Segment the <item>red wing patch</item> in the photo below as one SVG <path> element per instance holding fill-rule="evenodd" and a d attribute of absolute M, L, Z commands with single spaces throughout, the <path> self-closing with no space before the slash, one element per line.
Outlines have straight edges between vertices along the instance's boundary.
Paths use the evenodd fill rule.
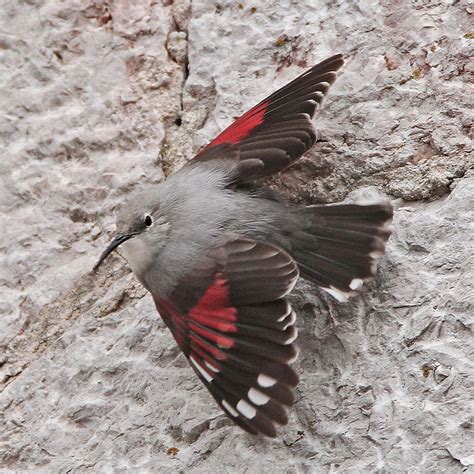
<path fill-rule="evenodd" d="M 285 86 L 273 93 L 240 117 L 197 154 L 189 163 L 202 162 L 219 159 L 237 160 L 248 165 L 241 167 L 232 184 L 258 179 L 284 170 L 313 146 L 317 138 L 312 119 L 336 78 L 336 73 L 345 62 L 340 54 L 329 58 L 310 69 Z"/>
<path fill-rule="evenodd" d="M 237 309 L 229 305 L 228 282 L 222 278 L 222 274 L 217 274 L 215 281 L 206 291 L 198 302 L 189 312 L 190 321 L 202 327 L 208 327 L 223 332 L 236 332 L 235 322 L 237 321 Z"/>
<path fill-rule="evenodd" d="M 286 424 L 288 420 L 285 408 L 294 402 L 293 389 L 299 379 L 289 365 L 296 358 L 297 352 L 293 343 L 296 338 L 295 314 L 284 298 L 294 284 L 298 275 L 297 268 L 290 256 L 273 245 L 244 239 L 231 241 L 210 253 L 209 258 L 214 255 L 215 266 L 207 264 L 196 267 L 189 278 L 184 280 L 166 301 L 155 297 L 157 308 L 195 372 L 228 416 L 237 424 L 249 432 L 276 436 L 275 424 Z M 186 294 L 202 288 L 193 303 L 188 302 L 186 307 Z"/>
<path fill-rule="evenodd" d="M 209 144 L 209 146 L 213 146 L 226 143 L 236 144 L 248 136 L 255 127 L 263 123 L 266 109 L 268 105 L 268 101 L 258 104 L 258 105 L 240 117 Z"/>

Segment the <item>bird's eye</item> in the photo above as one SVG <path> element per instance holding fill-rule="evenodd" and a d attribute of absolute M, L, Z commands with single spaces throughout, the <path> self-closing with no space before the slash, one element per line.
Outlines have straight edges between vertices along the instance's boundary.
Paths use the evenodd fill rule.
<path fill-rule="evenodd" d="M 146 227 L 150 227 L 153 223 L 153 220 L 151 216 L 150 215 L 146 215 L 144 219 L 144 224 Z"/>

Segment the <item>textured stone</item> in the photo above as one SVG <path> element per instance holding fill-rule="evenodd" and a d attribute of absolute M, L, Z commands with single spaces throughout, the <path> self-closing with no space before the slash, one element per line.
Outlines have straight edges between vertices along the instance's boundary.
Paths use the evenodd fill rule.
<path fill-rule="evenodd" d="M 467 2 L 408 1 L 314 2 L 310 0 L 275 2 L 191 1 L 3 1 L 0 13 L 0 108 L 0 180 L 1 239 L 0 244 L 0 472 L 98 472 L 230 472 L 460 472 L 474 469 L 472 395 L 474 387 L 473 349 L 474 279 L 473 265 L 474 177 L 472 170 L 472 29 Z M 301 379 L 290 423 L 276 440 L 256 439 L 241 432 L 223 415 L 187 365 L 152 304 L 119 255 L 112 256 L 97 277 L 89 271 L 112 234 L 115 209 L 126 193 L 162 180 L 240 113 L 317 61 L 341 51 L 349 60 L 317 121 L 323 139 L 306 157 L 271 184 L 295 199 L 310 203 L 365 199 L 385 193 L 396 205 L 393 235 L 376 281 L 360 296 L 340 305 L 302 281 L 292 297 L 299 314 L 300 356 L 297 367 Z"/>

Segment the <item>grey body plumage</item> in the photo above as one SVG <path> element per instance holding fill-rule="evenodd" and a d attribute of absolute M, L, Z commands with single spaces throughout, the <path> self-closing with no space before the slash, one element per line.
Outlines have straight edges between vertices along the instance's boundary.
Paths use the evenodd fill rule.
<path fill-rule="evenodd" d="M 152 189 L 139 193 L 124 204 L 117 220 L 117 228 L 121 233 L 133 232 L 135 223 L 143 221 L 143 217 L 148 214 L 153 217 L 153 225 L 136 237 L 125 242 L 121 247 L 136 276 L 149 291 L 165 297 L 172 291 L 180 277 L 191 271 L 198 259 L 210 249 L 224 242 L 231 237 L 245 236 L 274 243 L 287 248 L 290 241 L 285 236 L 290 229 L 294 229 L 295 217 L 290 206 L 274 200 L 262 198 L 260 193 L 245 189 L 236 192 L 228 187 L 232 181 L 235 165 L 224 160 L 207 162 L 198 166 L 186 167 Z"/>
<path fill-rule="evenodd" d="M 304 207 L 288 202 L 258 185 L 258 180 L 286 169 L 315 143 L 317 135 L 311 120 L 344 62 L 341 55 L 336 55 L 315 66 L 265 99 L 237 120 L 180 170 L 165 181 L 129 199 L 121 208 L 117 222 L 118 234 L 100 257 L 95 269 L 119 246 L 136 276 L 152 295 L 157 309 L 195 372 L 227 415 L 238 425 L 250 433 L 276 436 L 275 424 L 285 425 L 288 421 L 285 408 L 294 402 L 294 390 L 299 378 L 290 365 L 297 357 L 295 313 L 286 299 L 300 275 L 341 301 L 345 301 L 375 276 L 377 259 L 383 254 L 390 231 L 388 227 L 392 217 L 392 208 L 388 202 L 369 205 L 342 204 Z"/>

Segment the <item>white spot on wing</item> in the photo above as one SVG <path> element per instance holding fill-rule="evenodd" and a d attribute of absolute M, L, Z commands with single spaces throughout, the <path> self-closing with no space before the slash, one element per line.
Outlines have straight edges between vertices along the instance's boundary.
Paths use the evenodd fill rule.
<path fill-rule="evenodd" d="M 213 379 L 213 378 L 191 355 L 190 358 L 189 358 L 191 362 L 196 368 L 199 372 L 205 379 L 207 382 L 211 382 Z"/>
<path fill-rule="evenodd" d="M 284 345 L 288 345 L 295 341 L 298 335 L 298 332 L 295 327 L 294 332 L 294 334 L 287 340 L 285 341 Z"/>
<path fill-rule="evenodd" d="M 263 405 L 267 403 L 270 399 L 271 398 L 258 390 L 252 387 L 248 392 L 248 396 L 249 400 L 253 402 L 256 405 Z"/>
<path fill-rule="evenodd" d="M 346 294 L 339 290 L 331 286 L 330 288 L 325 288 L 321 287 L 321 288 L 332 296 L 338 301 L 343 303 L 348 301 L 348 298 Z"/>
<path fill-rule="evenodd" d="M 209 368 L 212 371 L 219 374 L 220 370 L 211 364 L 206 361 L 204 361 L 204 363 L 208 369 Z"/>
<path fill-rule="evenodd" d="M 363 285 L 363 280 L 359 278 L 355 278 L 351 281 L 349 286 L 351 290 L 359 290 Z"/>
<path fill-rule="evenodd" d="M 233 416 L 236 417 L 238 416 L 238 412 L 225 400 L 222 400 L 222 404 L 225 409 Z"/>
<path fill-rule="evenodd" d="M 269 376 L 264 374 L 259 374 L 257 381 L 260 386 L 266 388 L 271 387 L 277 383 L 277 380 L 272 377 Z"/>
<path fill-rule="evenodd" d="M 286 302 L 287 307 L 286 308 L 285 314 L 277 320 L 277 322 L 281 322 L 282 321 L 292 312 L 292 308 L 288 302 Z"/>
<path fill-rule="evenodd" d="M 286 330 L 289 326 L 294 324 L 296 320 L 296 313 L 292 310 L 288 319 L 287 323 L 283 328 L 283 330 Z"/>
<path fill-rule="evenodd" d="M 295 277 L 289 282 L 287 286 L 287 290 L 279 297 L 282 298 L 288 295 L 293 289 L 299 277 L 299 272 L 296 267 L 296 271 L 297 270 Z"/>
<path fill-rule="evenodd" d="M 251 419 L 255 417 L 257 411 L 256 408 L 251 405 L 247 402 L 245 400 L 241 399 L 238 403 L 236 407 L 239 412 L 248 419 Z"/>
<path fill-rule="evenodd" d="M 383 256 L 384 252 L 381 250 L 374 250 L 369 253 L 370 258 L 377 259 Z"/>

